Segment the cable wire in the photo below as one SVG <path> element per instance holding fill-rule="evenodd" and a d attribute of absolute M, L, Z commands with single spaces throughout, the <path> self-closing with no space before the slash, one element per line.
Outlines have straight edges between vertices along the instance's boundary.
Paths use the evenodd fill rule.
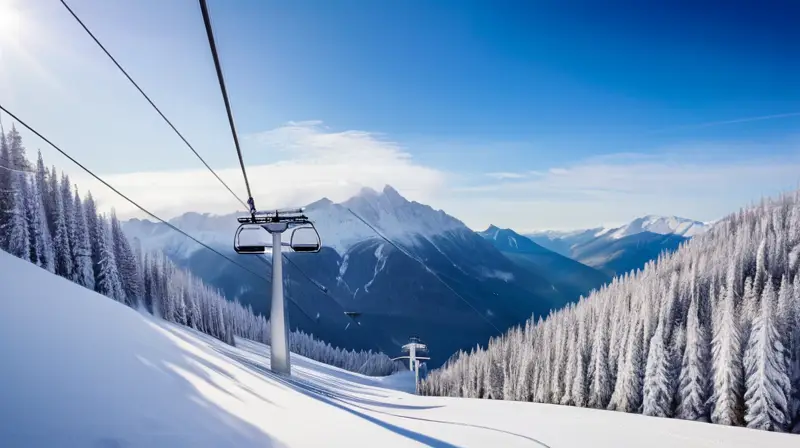
<path fill-rule="evenodd" d="M 417 262 L 430 273 L 449 290 L 471 308 L 485 321 L 499 333 L 503 332 L 496 326 L 475 307 L 453 288 L 442 279 L 438 274 L 428 267 L 418 258 L 399 246 L 379 231 L 351 209 L 349 207 L 345 207 L 349 212 L 363 223 L 385 241 L 404 254 Z"/>
<path fill-rule="evenodd" d="M 205 0 L 199 0 L 206 32 L 210 48 L 213 58 L 219 85 L 223 98 L 233 139 L 243 175 L 247 191 L 249 209 L 252 213 L 256 212 L 251 191 L 241 150 L 228 95 L 215 41 L 208 11 L 207 5 Z"/>
<path fill-rule="evenodd" d="M 220 177 L 215 171 L 194 148 L 139 85 L 121 65 L 117 60 L 67 3 L 65 0 L 60 0 L 62 4 L 71 15 L 130 82 L 169 126 L 202 163 L 231 194 L 240 203 L 246 208 L 250 210 L 250 206 L 242 200 L 239 197 Z M 221 77 L 221 70 L 217 72 L 222 84 L 222 89 L 234 138 L 249 196 L 250 194 L 249 184 L 247 179 L 235 129 L 224 83 Z M 300 273 L 322 291 L 327 293 L 327 288 L 322 287 L 292 261 L 285 257 Z M 219 61 L 216 56 L 216 49 L 211 36 L 212 42 L 212 52 L 215 53 L 215 63 Z M 310 319 L 310 317 L 295 303 L 301 311 Z M 260 258 L 263 262 L 268 264 L 266 260 Z"/>
<path fill-rule="evenodd" d="M 253 275 L 265 281 L 269 281 L 267 278 L 257 273 L 197 239 L 179 228 L 151 212 L 118 190 L 88 168 L 82 164 L 40 133 L 36 130 L 0 104 L 0 109 L 27 129 L 79 167 L 118 195 L 152 218 L 166 225 L 173 230 L 183 235 L 231 263 Z M 302 308 L 299 304 L 286 295 L 286 298 L 294 303 L 300 312 L 304 314 L 308 319 L 313 320 Z"/>
<path fill-rule="evenodd" d="M 60 0 L 62 4 L 86 32 L 102 50 L 130 82 L 169 126 L 195 155 L 216 178 L 234 197 L 237 201 L 247 208 L 248 206 L 217 174 L 172 123 L 162 112 L 151 99 L 120 64 L 116 59 L 106 48 L 86 25 L 70 7 L 65 0 Z"/>
<path fill-rule="evenodd" d="M 88 168 L 69 155 L 63 150 L 40 133 L 7 109 L 0 103 L 0 110 L 2 110 L 28 130 L 34 134 L 75 164 L 118 195 L 127 201 L 152 218 L 166 225 L 176 231 L 191 239 L 197 243 L 243 269 L 260 278 L 267 280 L 266 278 L 233 260 L 215 249 L 200 241 L 174 225 L 156 215 L 143 207 L 118 190 Z"/>

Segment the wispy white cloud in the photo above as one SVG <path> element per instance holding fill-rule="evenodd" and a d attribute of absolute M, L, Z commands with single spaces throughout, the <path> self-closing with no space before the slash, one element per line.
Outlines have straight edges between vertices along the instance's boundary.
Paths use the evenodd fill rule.
<path fill-rule="evenodd" d="M 754 152 L 752 157 L 737 161 L 677 159 L 669 155 L 644 155 L 630 154 L 580 161 L 568 166 L 551 168 L 542 176 L 474 185 L 453 190 L 458 199 L 454 199 L 452 209 L 461 212 L 460 218 L 480 229 L 494 221 L 503 221 L 522 230 L 547 229 L 564 229 L 620 223 L 645 214 L 672 214 L 702 220 L 716 219 L 762 197 L 798 187 L 800 180 L 800 152 L 796 151 L 791 155 L 771 157 Z"/>
<path fill-rule="evenodd" d="M 486 173 L 487 177 L 493 178 L 501 180 L 508 179 L 519 179 L 527 177 L 525 173 L 504 172 L 494 172 L 490 173 Z"/>
<path fill-rule="evenodd" d="M 446 174 L 436 169 L 420 165 L 399 145 L 376 134 L 362 131 L 331 132 L 319 121 L 290 122 L 282 127 L 247 137 L 255 150 L 277 155 L 279 160 L 269 164 L 247 166 L 248 176 L 258 208 L 267 208 L 304 205 L 324 197 L 337 201 L 346 200 L 365 186 L 380 189 L 386 184 L 390 184 L 412 200 L 426 201 L 445 185 Z M 104 176 L 107 181 L 157 214 L 171 217 L 186 211 L 200 211 L 214 213 L 226 213 L 244 208 L 206 170 L 193 170 L 119 174 Z M 77 180 L 83 188 L 90 188 L 102 204 L 113 205 L 122 217 L 141 216 L 134 207 L 121 201 L 113 192 L 84 176 L 79 176 Z M 241 197 L 247 199 L 239 167 L 216 171 Z"/>
<path fill-rule="evenodd" d="M 789 113 L 776 114 L 753 117 L 748 117 L 736 119 L 720 121 L 708 122 L 690 125 L 678 126 L 651 131 L 652 134 L 657 134 L 675 131 L 698 129 L 726 125 L 760 121 L 796 117 L 800 117 L 800 112 L 791 112 Z"/>
<path fill-rule="evenodd" d="M 379 134 L 363 131 L 332 131 L 319 121 L 290 122 L 276 129 L 248 136 L 248 152 L 260 151 L 277 161 L 272 163 L 248 166 L 248 173 L 258 208 L 269 208 L 308 204 L 323 197 L 336 201 L 346 200 L 364 186 L 379 189 L 389 183 L 407 197 L 445 210 L 476 230 L 494 224 L 521 230 L 550 229 L 569 229 L 621 223 L 646 214 L 676 215 L 706 221 L 717 219 L 763 197 L 797 187 L 800 180 L 800 144 L 794 150 L 781 146 L 779 153 L 761 145 L 748 152 L 742 145 L 736 147 L 737 158 L 710 157 L 706 154 L 721 154 L 717 144 L 712 152 L 695 145 L 691 151 L 642 154 L 631 153 L 596 156 L 565 165 L 536 170 L 497 172 L 468 177 L 421 164 L 401 145 Z M 225 213 L 242 208 L 208 171 L 198 170 L 120 174 L 105 177 L 109 182 L 158 214 L 170 217 L 186 211 Z M 105 188 L 84 179 L 78 179 L 82 188 L 90 188 L 105 206 L 114 205 L 122 217 L 142 215 Z M 244 198 L 245 194 L 240 171 L 237 167 L 219 171 L 219 175 Z"/>

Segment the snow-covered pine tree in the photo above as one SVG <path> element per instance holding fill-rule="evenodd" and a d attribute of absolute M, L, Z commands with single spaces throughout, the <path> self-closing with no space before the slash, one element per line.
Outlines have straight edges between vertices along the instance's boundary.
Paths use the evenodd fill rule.
<path fill-rule="evenodd" d="M 792 307 L 794 310 L 794 328 L 793 332 L 794 338 L 791 367 L 792 391 L 792 398 L 790 404 L 790 414 L 792 417 L 792 432 L 800 434 L 800 271 L 794 275 L 793 286 L 793 303 Z"/>
<path fill-rule="evenodd" d="M 668 358 L 665 337 L 667 321 L 666 316 L 660 320 L 650 343 L 650 348 L 647 358 L 643 388 L 643 414 L 660 417 L 670 417 L 672 405 L 672 388 L 670 384 L 673 380 Z"/>
<path fill-rule="evenodd" d="M 38 266 L 43 266 L 42 256 L 43 243 L 41 240 L 41 227 L 43 223 L 39 222 L 39 216 L 37 206 L 36 195 L 37 197 L 35 178 L 32 182 L 26 179 L 23 197 L 23 202 L 25 213 L 25 219 L 28 227 L 29 243 L 29 260 Z"/>
<path fill-rule="evenodd" d="M 10 167 L 23 171 L 31 171 L 30 163 L 27 159 L 26 154 L 26 150 L 22 142 L 21 136 L 13 123 L 12 126 L 6 137 L 7 142 L 10 154 Z"/>
<path fill-rule="evenodd" d="M 590 394 L 588 405 L 594 408 L 604 409 L 608 405 L 612 392 L 612 387 L 611 378 L 608 365 L 607 355 L 609 346 L 608 341 L 608 326 L 607 301 L 603 301 L 603 308 L 600 313 L 600 320 L 595 328 L 592 344 L 592 350 L 590 360 L 590 364 L 592 373 L 591 377 Z"/>
<path fill-rule="evenodd" d="M 122 283 L 128 305 L 132 307 L 138 307 L 138 303 L 142 295 L 140 273 L 137 265 L 135 256 L 128 240 L 123 231 L 115 212 L 112 209 L 111 220 L 111 232 L 115 256 L 119 270 Z"/>
<path fill-rule="evenodd" d="M 608 409 L 631 413 L 640 412 L 642 404 L 642 388 L 644 372 L 643 335 L 643 320 L 637 318 L 628 334 L 627 346 L 625 352 L 625 361 L 620 368 L 618 374 L 618 383 L 612 395 Z"/>
<path fill-rule="evenodd" d="M 45 167 L 41 152 L 39 149 L 37 156 L 37 160 L 35 172 L 35 180 L 38 193 L 42 197 L 41 201 L 45 210 L 46 215 L 50 213 L 48 209 L 51 208 L 51 204 L 46 199 L 48 186 L 47 181 L 47 177 L 49 173 Z M 52 223 L 47 222 L 48 230 L 51 230 Z"/>
<path fill-rule="evenodd" d="M 710 366 L 711 358 L 709 337 L 700 318 L 700 307 L 697 291 L 693 291 L 687 317 L 686 343 L 683 355 L 679 381 L 679 399 L 677 415 L 681 419 L 700 421 L 709 421 L 709 415 L 708 400 L 710 396 Z"/>
<path fill-rule="evenodd" d="M 787 368 L 785 348 L 781 342 L 781 338 L 776 324 L 775 305 L 777 301 L 772 283 L 772 279 L 768 277 L 764 282 L 760 311 L 755 320 L 744 360 L 746 375 L 746 388 L 745 399 L 747 408 L 745 418 L 748 427 L 763 430 L 784 431 L 790 423 L 789 419 L 788 398 L 786 394 L 790 382 Z"/>
<path fill-rule="evenodd" d="M 13 171 L 11 176 L 12 180 L 11 184 L 12 192 L 10 196 L 10 208 L 7 212 L 5 225 L 3 230 L 6 236 L 7 242 L 6 250 L 19 258 L 29 261 L 31 256 L 29 228 L 26 218 L 25 197 L 28 193 L 27 180 L 24 173 Z"/>
<path fill-rule="evenodd" d="M 92 259 L 92 252 L 88 225 L 85 212 L 76 186 L 75 188 L 73 202 L 73 219 L 75 227 L 73 246 L 73 268 L 76 276 L 75 281 L 79 284 L 89 289 L 95 290 L 95 278 Z"/>
<path fill-rule="evenodd" d="M 55 176 L 50 181 L 55 204 L 54 215 L 55 231 L 54 235 L 55 273 L 66 278 L 71 278 L 73 270 L 72 255 L 69 240 L 69 231 L 64 207 L 63 198 L 59 191 L 58 182 L 53 180 Z"/>
<path fill-rule="evenodd" d="M 13 177 L 14 169 L 12 165 L 10 150 L 5 134 L 0 131 L 0 249 L 8 251 L 9 233 L 8 224 L 10 221 L 10 217 L 13 211 L 13 196 L 14 190 L 13 185 Z"/>
<path fill-rule="evenodd" d="M 78 273 L 75 262 L 78 255 L 76 247 L 77 229 L 77 225 L 75 220 L 74 207 L 72 195 L 72 187 L 68 175 L 62 173 L 61 180 L 59 186 L 59 194 L 62 202 L 64 218 L 67 231 L 67 242 L 68 242 L 72 268 L 68 278 L 74 282 L 78 283 Z"/>
<path fill-rule="evenodd" d="M 714 382 L 713 411 L 711 417 L 712 422 L 727 425 L 741 425 L 743 421 L 743 377 L 741 340 L 739 322 L 737 318 L 733 292 L 729 292 L 726 287 L 721 291 L 720 308 L 715 316 L 712 350 Z"/>
<path fill-rule="evenodd" d="M 95 291 L 100 292 L 99 288 L 99 284 L 101 269 L 101 262 L 103 255 L 103 251 L 102 244 L 104 233 L 100 226 L 100 221 L 98 215 L 97 208 L 91 192 L 87 192 L 84 202 L 84 213 L 86 217 L 87 226 L 87 230 L 89 234 L 91 253 L 92 265 L 95 282 Z"/>
<path fill-rule="evenodd" d="M 113 250 L 107 222 L 104 216 L 98 214 L 95 225 L 93 239 L 97 241 L 99 254 L 96 276 L 96 282 L 95 287 L 98 292 L 116 300 L 124 303 L 125 299 Z"/>

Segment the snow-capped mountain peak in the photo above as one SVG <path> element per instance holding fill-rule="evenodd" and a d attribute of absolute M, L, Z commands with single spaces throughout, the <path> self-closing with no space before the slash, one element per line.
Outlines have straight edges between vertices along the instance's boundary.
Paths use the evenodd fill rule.
<path fill-rule="evenodd" d="M 451 232 L 471 232 L 461 221 L 429 206 L 408 200 L 388 184 L 380 191 L 367 187 L 362 188 L 356 195 L 341 203 L 335 203 L 325 197 L 305 207 L 305 213 L 312 219 L 320 234 L 323 246 L 332 248 L 343 256 L 351 247 L 359 242 L 382 238 L 370 226 L 394 242 L 409 247 L 415 246 L 421 238 L 431 241 L 433 237 Z M 170 223 L 205 243 L 220 246 L 231 246 L 238 223 L 236 217 L 241 214 L 217 215 L 189 212 L 170 220 Z M 169 247 L 177 253 L 187 256 L 202 247 L 164 225 L 146 220 L 133 219 L 125 223 L 125 231 L 132 238 L 138 238 L 145 249 Z"/>
<path fill-rule="evenodd" d="M 665 235 L 672 234 L 689 238 L 703 233 L 709 229 L 710 225 L 702 222 L 674 216 L 669 216 L 647 215 L 636 219 L 631 222 L 608 233 L 611 238 L 618 239 L 643 232 L 650 232 Z"/>
<path fill-rule="evenodd" d="M 392 187 L 387 184 L 380 193 L 368 188 L 364 188 L 355 196 L 339 204 L 345 211 L 356 219 L 358 226 L 365 229 L 374 237 L 378 237 L 375 232 L 353 215 L 357 215 L 388 238 L 396 242 L 413 246 L 418 237 L 429 239 L 434 236 L 456 231 L 470 231 L 463 222 L 448 215 L 443 210 L 435 210 L 429 206 L 413 201 L 409 201 Z"/>

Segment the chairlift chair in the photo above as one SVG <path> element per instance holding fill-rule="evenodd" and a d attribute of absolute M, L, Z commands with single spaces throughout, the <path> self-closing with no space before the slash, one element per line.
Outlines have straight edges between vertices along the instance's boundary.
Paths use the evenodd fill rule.
<path fill-rule="evenodd" d="M 362 312 L 352 311 L 345 311 L 344 314 L 351 318 L 354 321 L 359 325 L 361 325 L 361 322 L 357 319 L 361 316 Z"/>
<path fill-rule="evenodd" d="M 265 254 L 275 249 L 273 234 L 280 234 L 290 231 L 289 242 L 280 241 L 280 251 L 284 246 L 293 252 L 314 253 L 319 252 L 321 248 L 321 241 L 320 236 L 313 223 L 302 213 L 302 209 L 290 209 L 264 213 L 254 213 L 248 216 L 238 218 L 239 225 L 234 238 L 234 250 L 240 254 Z"/>

